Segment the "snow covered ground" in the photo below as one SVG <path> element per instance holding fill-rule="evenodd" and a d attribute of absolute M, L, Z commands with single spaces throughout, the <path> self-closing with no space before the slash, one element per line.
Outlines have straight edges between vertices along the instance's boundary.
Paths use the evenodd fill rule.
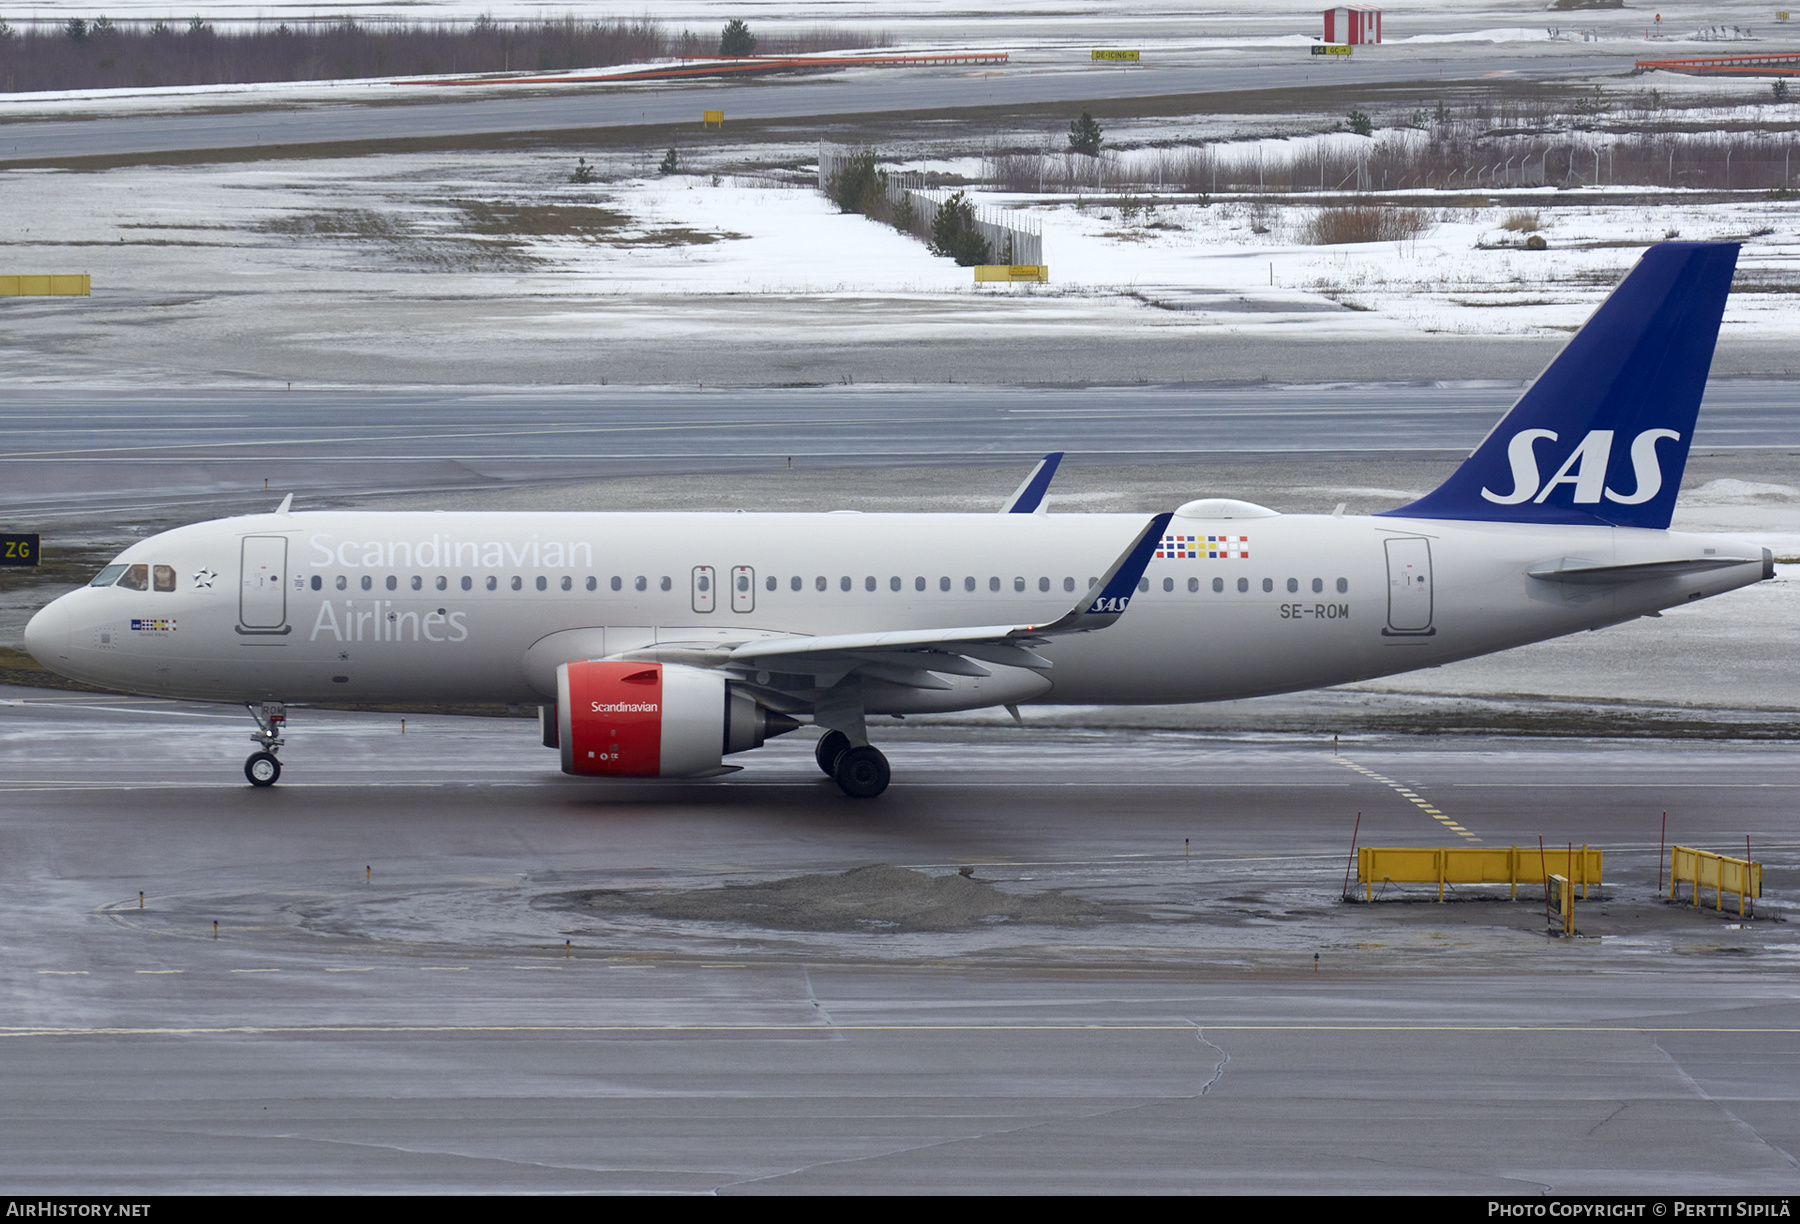
<path fill-rule="evenodd" d="M 1516 208 L 1435 207 L 1413 240 L 1319 247 L 1301 241 L 1313 208 L 1248 198 L 1160 203 L 1127 219 L 1110 198 L 975 196 L 1025 211 L 1043 227 L 1048 286 L 975 286 L 970 272 L 887 226 L 837 211 L 800 174 L 746 171 L 731 148 L 684 150 L 685 173 L 657 175 L 654 149 L 593 158 L 600 182 L 572 184 L 570 155 L 531 153 L 416 154 L 208 167 L 131 167 L 100 172 L 12 171 L 0 177 L 0 201 L 15 227 L 4 243 L 10 267 L 92 273 L 96 297 L 83 303 L 7 303 L 11 341 L 26 344 L 38 327 L 124 343 L 178 316 L 142 308 L 143 295 L 191 295 L 180 314 L 225 310 L 236 329 L 279 319 L 299 302 L 411 299 L 424 316 L 440 301 L 519 303 L 496 328 L 578 339 L 593 329 L 593 305 L 634 300 L 658 304 L 607 323 L 613 341 L 666 333 L 682 303 L 837 302 L 839 336 L 951 336 L 977 325 L 1138 330 L 1223 328 L 1272 340 L 1442 335 L 1557 337 L 1578 326 L 1650 243 L 1668 237 L 1742 240 L 1746 284 L 1726 311 L 1726 347 L 1741 335 L 1769 349 L 1800 345 L 1800 218 L 1785 200 L 1687 204 L 1679 192 L 1651 211 L 1634 191 L 1527 192 L 1550 249 L 1521 250 L 1522 234 L 1500 228 Z M 738 326 L 784 330 L 792 318 L 771 308 L 763 325 L 750 313 Z M 764 158 L 805 157 L 805 148 L 760 150 Z"/>
<path fill-rule="evenodd" d="M 1323 5 L 1303 3 L 1228 6 L 1191 0 L 1125 0 L 1102 4 L 1092 0 L 992 0 L 974 9 L 964 0 L 862 0 L 662 0 L 651 6 L 640 0 L 587 0 L 577 11 L 581 18 L 634 20 L 647 16 L 676 27 L 715 28 L 734 18 L 759 25 L 906 27 L 932 25 L 972 30 L 1067 30 L 1071 24 L 1192 36 L 1200 31 L 1218 37 L 1270 36 L 1302 24 L 1310 34 Z M 363 20 L 514 19 L 562 19 L 572 11 L 566 0 L 413 0 L 399 8 L 390 0 L 336 0 L 328 4 L 299 0 L 199 0 L 172 6 L 168 0 L 111 0 L 102 7 L 112 19 L 184 21 L 195 14 L 212 21 L 275 21 L 351 15 Z M 1386 39 L 1468 37 L 1467 31 L 1560 27 L 1576 38 L 1584 30 L 1619 36 L 1656 26 L 1652 14 L 1638 9 L 1548 13 L 1544 3 L 1501 0 L 1385 0 L 1383 32 Z M 1717 24 L 1735 24 L 1770 33 L 1776 28 L 1772 6 L 1747 0 L 1663 0 L 1656 7 L 1669 34 L 1677 37 Z M 31 0 L 8 8 L 5 15 L 14 22 L 96 16 L 99 10 L 88 0 Z"/>
<path fill-rule="evenodd" d="M 925 0 L 921 4 L 843 3 L 839 0 L 678 0 L 648 8 L 631 0 L 589 0 L 574 15 L 582 19 L 653 20 L 667 27 L 708 33 L 736 17 L 769 34 L 827 27 L 856 32 L 883 50 L 1005 49 L 1009 74 L 1133 72 L 1172 66 L 1286 63 L 1323 33 L 1320 6 L 1296 4 L 1231 9 L 1176 0 L 1149 0 L 1103 5 L 1090 0 L 1007 0 L 972 10 L 960 0 Z M 1488 76 L 1504 77 L 1542 57 L 1616 55 L 1622 68 L 1634 59 L 1777 49 L 1800 42 L 1800 22 L 1778 23 L 1767 6 L 1745 0 L 1676 0 L 1660 6 L 1662 21 L 1635 9 L 1550 12 L 1537 3 L 1497 3 L 1492 0 L 1399 0 L 1383 5 L 1384 43 L 1357 49 L 1360 56 L 1421 64 L 1424 79 L 1439 75 L 1444 64 L 1486 67 Z M 221 107 L 332 105 L 444 99 L 441 87 L 407 85 L 402 78 L 0 94 L 0 117 L 11 119 Z M 193 16 L 220 24 L 355 19 L 363 22 L 469 20 L 485 15 L 501 20 L 561 20 L 572 14 L 563 0 L 408 0 L 364 0 L 322 7 L 311 3 L 240 4 L 232 0 L 207 0 L 172 11 L 163 0 L 118 0 L 100 7 L 115 21 L 166 21 L 181 30 Z M 42 0 L 21 8 L 0 7 L 0 18 L 15 25 L 50 24 L 100 15 L 90 0 Z M 1138 65 L 1096 64 L 1088 56 L 1098 45 L 1137 48 L 1144 56 Z M 1719 88 L 1720 82 L 1660 74 L 1664 91 Z M 835 75 L 851 83 L 890 69 L 852 69 Z M 628 71 L 646 64 L 574 69 L 570 75 Z M 1596 81 L 1618 85 L 1610 69 Z M 1718 42 L 1727 28 L 1742 35 Z"/>

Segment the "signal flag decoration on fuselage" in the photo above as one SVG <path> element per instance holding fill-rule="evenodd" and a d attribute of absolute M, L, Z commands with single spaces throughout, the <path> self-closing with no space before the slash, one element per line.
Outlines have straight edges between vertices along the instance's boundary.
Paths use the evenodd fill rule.
<path fill-rule="evenodd" d="M 1249 559 L 1248 536 L 1210 535 L 1165 535 L 1155 555 L 1157 559 Z"/>

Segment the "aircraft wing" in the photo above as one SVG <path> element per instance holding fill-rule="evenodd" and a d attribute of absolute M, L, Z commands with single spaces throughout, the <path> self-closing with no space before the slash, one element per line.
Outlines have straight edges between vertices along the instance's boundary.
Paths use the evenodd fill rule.
<path fill-rule="evenodd" d="M 1044 456 L 1001 508 L 1000 513 L 1042 514 L 1048 509 L 1044 499 L 1050 484 L 1063 457 L 1065 452 L 1054 452 Z"/>
<path fill-rule="evenodd" d="M 738 669 L 846 674 L 860 671 L 897 682 L 927 687 L 948 687 L 928 673 L 980 676 L 991 675 L 980 663 L 1048 670 L 1052 663 L 1031 649 L 1056 636 L 1096 630 L 1115 623 L 1124 612 L 1173 515 L 1156 514 L 1079 602 L 1057 619 L 1046 624 L 1015 624 L 866 633 L 766 638 L 740 644 L 714 655 L 714 665 Z"/>

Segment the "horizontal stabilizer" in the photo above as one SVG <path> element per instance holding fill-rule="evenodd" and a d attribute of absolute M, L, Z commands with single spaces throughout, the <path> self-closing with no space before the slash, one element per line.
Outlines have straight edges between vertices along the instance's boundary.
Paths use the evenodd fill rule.
<path fill-rule="evenodd" d="M 1533 564 L 1526 570 L 1530 577 L 1543 580 L 1585 585 L 1621 584 L 1700 573 L 1743 565 L 1764 563 L 1761 557 L 1708 557 L 1644 563 L 1602 564 L 1577 558 L 1565 558 Z"/>

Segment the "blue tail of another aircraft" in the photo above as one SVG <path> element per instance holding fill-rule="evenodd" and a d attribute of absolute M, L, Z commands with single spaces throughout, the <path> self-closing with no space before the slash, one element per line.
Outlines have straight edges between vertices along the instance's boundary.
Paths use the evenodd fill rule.
<path fill-rule="evenodd" d="M 1414 503 L 1385 513 L 1397 517 L 1603 525 L 1666 529 L 1670 523 L 1739 250 L 1737 243 L 1662 243 L 1652 247 L 1483 442 L 1443 485 Z"/>

